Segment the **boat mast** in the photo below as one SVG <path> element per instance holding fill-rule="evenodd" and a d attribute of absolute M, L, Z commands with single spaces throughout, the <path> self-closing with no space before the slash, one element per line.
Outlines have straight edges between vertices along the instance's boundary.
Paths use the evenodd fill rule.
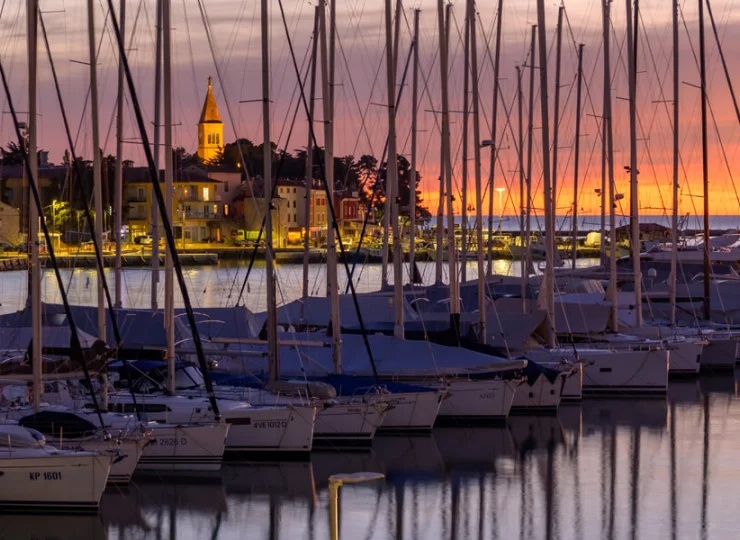
<path fill-rule="evenodd" d="M 119 58 L 117 89 L 116 148 L 116 158 L 114 176 L 114 198 L 113 211 L 114 215 L 113 236 L 115 240 L 115 301 L 114 305 L 117 309 L 122 307 L 122 268 L 121 239 L 120 232 L 122 228 L 122 199 L 123 183 L 122 179 L 123 139 L 124 82 L 123 63 Z M 125 36 L 126 0 L 120 0 L 120 6 L 119 17 L 121 33 Z"/>
<path fill-rule="evenodd" d="M 479 90 L 477 52 L 476 19 L 475 0 L 468 0 L 468 16 L 470 31 L 470 44 L 471 58 L 472 98 L 474 165 L 476 201 L 477 268 L 478 274 L 477 284 L 480 340 L 483 344 L 487 344 L 486 284 L 484 269 L 483 234 L 482 229 L 482 192 L 480 123 L 479 118 Z"/>
<path fill-rule="evenodd" d="M 547 48 L 544 5 L 544 0 L 537 0 L 537 7 L 539 56 L 541 120 L 542 124 L 542 148 L 543 174 L 545 194 L 546 230 L 546 253 L 545 288 L 547 313 L 552 325 L 554 325 L 554 232 L 551 227 L 554 220 L 552 216 L 553 210 L 553 199 L 550 170 L 549 123 L 548 95 L 547 60 Z M 554 347 L 554 334 L 551 330 L 548 334 L 549 346 Z"/>
<path fill-rule="evenodd" d="M 673 177 L 672 196 L 673 202 L 671 236 L 672 247 L 671 252 L 671 268 L 669 282 L 670 306 L 670 325 L 676 325 L 677 262 L 678 238 L 678 207 L 679 143 L 679 42 L 678 19 L 678 0 L 671 0 L 672 8 L 673 42 Z M 670 418 L 673 420 L 673 413 Z"/>
<path fill-rule="evenodd" d="M 308 121 L 309 125 L 306 157 L 305 202 L 305 212 L 306 228 L 304 238 L 303 279 L 303 302 L 301 305 L 301 318 L 305 319 L 305 306 L 308 298 L 309 278 L 308 272 L 309 264 L 310 238 L 311 212 L 311 192 L 313 180 L 313 140 L 311 126 L 314 118 L 315 102 L 316 72 L 318 37 L 319 11 L 318 5 L 315 9 L 313 33 L 313 38 L 311 62 L 309 109 L 309 116 Z"/>
<path fill-rule="evenodd" d="M 164 189 L 166 214 L 163 218 L 171 228 L 172 224 L 173 197 L 174 193 L 173 178 L 172 127 L 172 121 L 171 54 L 171 0 L 162 0 L 162 20 L 164 67 L 163 79 L 164 101 L 164 181 Z M 175 339 L 173 263 L 171 250 L 166 249 L 165 258 L 165 300 L 164 319 L 166 332 L 168 373 L 168 393 L 175 394 Z"/>
<path fill-rule="evenodd" d="M 326 17 L 325 9 L 320 9 L 320 24 L 322 71 L 322 85 L 324 124 L 324 140 L 325 179 L 327 190 L 327 197 L 333 205 L 334 179 L 333 126 L 333 74 L 331 70 L 334 65 L 333 35 L 335 34 L 335 19 L 332 15 L 330 26 L 331 37 L 329 51 L 327 55 L 327 40 Z M 333 352 L 333 361 L 336 374 L 342 372 L 341 329 L 338 292 L 337 263 L 337 258 L 334 227 L 330 225 L 327 229 L 327 286 L 330 299 Z M 335 0 L 331 0 L 330 9 L 333 16 L 335 13 Z"/>
<path fill-rule="evenodd" d="M 581 117 L 582 83 L 583 76 L 582 65 L 584 44 L 580 43 L 578 47 L 577 89 L 576 106 L 575 146 L 574 167 L 573 207 L 572 224 L 572 240 L 573 244 L 572 259 L 572 268 L 576 269 L 578 234 L 578 196 L 579 162 L 580 139 Z"/>
<path fill-rule="evenodd" d="M 702 158 L 703 190 L 704 199 L 703 203 L 704 247 L 703 252 L 704 274 L 704 320 L 711 320 L 710 284 L 711 277 L 709 247 L 709 199 L 708 152 L 706 82 L 706 69 L 704 23 L 703 0 L 699 0 L 698 5 L 699 13 L 698 17 L 700 46 L 700 68 L 701 110 Z"/>
<path fill-rule="evenodd" d="M 416 209 L 416 201 L 417 175 L 416 167 L 417 155 L 418 92 L 419 28 L 419 21 L 420 9 L 414 9 L 414 39 L 412 91 L 412 122 L 411 145 L 410 198 L 409 204 L 410 210 L 410 235 L 409 258 L 409 269 L 410 281 L 413 285 L 415 272 Z"/>
<path fill-rule="evenodd" d="M 39 245 L 38 241 L 39 211 L 35 204 L 30 204 L 29 196 L 29 210 L 27 214 L 29 219 L 28 232 L 31 248 L 31 277 L 29 294 L 31 298 L 32 334 L 32 370 L 33 374 L 32 393 L 34 412 L 39 412 L 42 392 L 42 369 L 42 327 L 41 314 L 42 308 L 40 291 L 41 271 L 39 263 Z M 38 7 L 37 0 L 27 0 L 28 83 L 28 116 L 27 143 L 27 158 L 30 172 L 29 185 L 37 183 L 38 171 L 37 146 L 37 73 L 38 45 L 37 35 Z"/>
<path fill-rule="evenodd" d="M 642 326 L 643 322 L 642 303 L 642 286 L 640 262 L 640 237 L 639 214 L 637 154 L 636 115 L 636 90 L 638 27 L 637 27 L 639 12 L 639 0 L 635 0 L 634 13 L 634 28 L 632 21 L 632 0 L 626 0 L 626 13 L 629 85 L 630 152 L 630 209 L 631 241 L 634 282 L 636 326 Z"/>
<path fill-rule="evenodd" d="M 555 251 L 556 247 L 554 237 L 556 229 L 557 195 L 557 183 L 559 144 L 560 104 L 561 59 L 562 55 L 562 26 L 564 7 L 561 5 L 558 10 L 557 28 L 556 37 L 556 65 L 555 84 L 553 130 L 553 147 L 551 193 L 551 211 L 549 219 L 550 232 L 548 234 L 553 236 L 552 242 L 553 250 L 553 260 L 555 260 Z"/>
<path fill-rule="evenodd" d="M 606 219 L 607 197 L 607 126 L 606 109 L 607 91 L 611 86 L 610 74 L 607 69 L 609 44 L 609 33 L 608 4 L 612 0 L 600 0 L 602 4 L 602 25 L 604 54 L 603 85 L 602 124 L 602 147 L 601 178 L 600 199 L 601 197 L 600 234 L 600 261 L 602 266 L 606 267 Z"/>
<path fill-rule="evenodd" d="M 280 365 L 276 305 L 275 282 L 273 252 L 272 209 L 273 202 L 272 173 L 272 153 L 270 139 L 270 118 L 269 45 L 268 0 L 261 0 L 261 10 L 262 94 L 263 146 L 263 167 L 265 210 L 266 275 L 267 307 L 267 333 L 269 364 L 269 382 L 274 383 L 280 379 Z"/>
<path fill-rule="evenodd" d="M 395 73 L 394 50 L 399 44 L 393 42 L 391 0 L 385 0 L 386 61 L 388 106 L 388 145 L 386 175 L 386 185 L 390 187 L 388 191 L 400 193 L 398 186 L 398 166 L 396 144 L 395 111 Z M 399 199 L 395 196 L 391 202 L 391 222 L 394 245 L 393 247 L 394 299 L 394 336 L 400 339 L 404 338 L 403 299 L 402 258 L 402 249 L 398 223 L 399 213 Z"/>
<path fill-rule="evenodd" d="M 526 201 L 525 242 L 522 244 L 525 251 L 525 266 L 526 270 L 523 275 L 523 279 L 525 283 L 525 288 L 528 283 L 528 275 L 531 259 L 531 248 L 530 244 L 531 232 L 531 203 L 532 171 L 534 107 L 534 82 L 536 33 L 537 29 L 537 25 L 532 25 L 530 50 L 529 59 L 529 86 L 528 131 L 527 165 L 526 182 Z"/>
<path fill-rule="evenodd" d="M 157 13 L 156 36 L 156 47 L 154 97 L 153 141 L 154 159 L 157 175 L 157 182 L 160 182 L 159 171 L 160 147 L 160 123 L 161 79 L 162 15 L 162 0 L 157 0 L 156 5 Z M 159 257 L 159 216 L 156 205 L 152 204 L 151 213 L 152 230 L 151 259 L 152 276 L 151 283 L 151 308 L 154 313 L 158 310 Z"/>
<path fill-rule="evenodd" d="M 521 273 L 521 288 L 522 310 L 526 314 L 527 266 L 527 258 L 525 252 L 525 228 L 526 210 L 525 179 L 523 157 L 523 142 L 524 138 L 523 125 L 523 105 L 522 82 L 521 66 L 516 66 L 517 80 L 518 131 L 518 143 L 517 147 L 519 175 L 520 213 L 520 237 L 521 251 L 520 255 Z"/>
<path fill-rule="evenodd" d="M 495 163 L 497 148 L 497 116 L 498 106 L 500 57 L 502 26 L 503 0 L 498 0 L 497 19 L 496 39 L 494 55 L 494 71 L 491 139 L 488 190 L 489 199 L 488 214 L 488 248 L 487 253 L 488 257 L 487 274 L 489 277 L 493 275 L 493 246 L 492 241 L 494 213 L 493 203 L 494 199 Z"/>
<path fill-rule="evenodd" d="M 441 285 L 443 278 L 444 209 L 445 199 L 445 179 L 446 163 L 445 152 L 444 119 L 440 125 L 440 160 L 439 193 L 436 224 L 435 285 Z M 449 18 L 445 21 L 445 9 L 443 0 L 438 0 L 438 24 L 440 59 L 441 62 L 443 54 L 448 45 L 449 35 Z M 442 79 L 446 80 L 447 73 L 442 73 Z"/>
<path fill-rule="evenodd" d="M 448 81 L 449 26 L 446 31 L 445 45 L 440 50 L 441 86 L 442 108 L 442 124 L 443 158 L 445 162 L 445 184 L 447 215 L 448 259 L 448 267 L 450 291 L 450 318 L 452 330 L 459 334 L 460 299 L 459 278 L 457 271 L 456 250 L 454 231 L 454 213 L 452 199 L 452 167 L 450 151 L 450 135 Z M 447 4 L 446 22 L 448 27 L 451 17 L 452 4 Z M 440 11 L 444 0 L 438 0 Z"/>
<path fill-rule="evenodd" d="M 98 102 L 95 27 L 94 19 L 95 17 L 93 0 L 88 0 L 87 6 L 88 14 L 88 40 L 89 48 L 91 113 L 92 125 L 93 167 L 93 183 L 95 194 L 94 198 L 95 212 L 95 235 L 98 239 L 102 239 L 103 231 L 103 203 L 102 198 L 103 194 L 101 168 L 101 161 L 99 137 Z M 105 301 L 103 282 L 104 278 L 103 274 L 99 272 L 97 282 L 97 322 L 98 338 L 106 342 Z"/>
<path fill-rule="evenodd" d="M 607 298 L 611 303 L 611 323 L 613 332 L 618 332 L 618 311 L 616 278 L 617 280 L 616 253 L 616 224 L 614 203 L 615 199 L 612 122 L 611 97 L 610 46 L 610 0 L 603 0 L 604 62 L 604 116 L 603 121 L 605 126 L 606 142 L 606 159 L 608 174 L 608 198 L 604 203 L 604 207 L 609 204 L 610 236 L 609 279 Z"/>
<path fill-rule="evenodd" d="M 461 270 L 461 280 L 464 284 L 468 276 L 466 271 L 467 263 L 468 241 L 468 217 L 467 204 L 468 175 L 469 113 L 469 94 L 470 64 L 470 9 L 466 0 L 466 13 L 464 19 L 464 52 L 463 69 L 464 73 L 463 86 L 462 139 L 462 178 L 461 201 Z"/>

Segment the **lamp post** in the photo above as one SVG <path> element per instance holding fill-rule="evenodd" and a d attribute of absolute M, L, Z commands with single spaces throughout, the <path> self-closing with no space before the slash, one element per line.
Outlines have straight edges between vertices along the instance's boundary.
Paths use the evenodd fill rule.
<path fill-rule="evenodd" d="M 499 187 L 494 190 L 498 193 L 499 197 L 499 232 L 502 228 L 503 210 L 504 210 L 503 205 L 503 194 L 507 189 L 504 187 Z"/>
<path fill-rule="evenodd" d="M 330 475 L 329 480 L 330 508 L 330 536 L 331 540 L 339 540 L 338 497 L 339 493 L 339 487 L 345 484 L 356 484 L 385 478 L 383 473 L 363 472 L 358 473 Z"/>
<path fill-rule="evenodd" d="M 55 237 L 56 239 L 56 217 L 55 210 L 57 202 L 56 198 L 52 202 L 52 232 L 53 230 L 52 243 L 54 239 Z M 56 247 L 58 246 L 53 246 Z"/>

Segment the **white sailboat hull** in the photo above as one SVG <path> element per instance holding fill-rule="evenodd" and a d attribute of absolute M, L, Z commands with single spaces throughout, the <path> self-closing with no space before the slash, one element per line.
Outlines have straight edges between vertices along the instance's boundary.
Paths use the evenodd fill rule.
<path fill-rule="evenodd" d="M 378 428 L 383 425 L 386 412 L 388 408 L 388 404 L 381 401 L 374 403 L 354 402 L 340 402 L 326 405 L 322 408 L 319 408 L 316 417 L 316 427 L 314 435 L 314 441 L 317 446 L 370 446 Z"/>
<path fill-rule="evenodd" d="M 583 396 L 583 386 L 582 382 L 583 378 L 583 369 L 582 364 L 576 363 L 572 366 L 572 370 L 565 380 L 561 397 L 561 402 L 570 402 L 581 401 Z"/>
<path fill-rule="evenodd" d="M 431 431 L 435 422 L 446 393 L 442 392 L 410 392 L 408 393 L 397 393 L 381 396 L 382 400 L 388 403 L 389 407 L 385 414 L 382 424 L 379 429 L 380 432 L 422 432 Z"/>
<path fill-rule="evenodd" d="M 304 437 L 312 436 L 312 440 L 304 450 L 310 451 L 313 445 L 338 446 L 370 445 L 378 428 L 384 423 L 384 418 L 388 405 L 380 401 L 376 403 L 369 403 L 357 398 L 338 398 L 323 402 L 317 401 L 312 402 L 302 397 L 275 393 L 259 389 L 219 387 L 216 394 L 220 400 L 242 400 L 252 404 L 255 409 L 259 409 L 261 405 L 274 405 L 282 408 L 291 407 L 295 410 L 304 411 L 303 425 L 307 424 L 309 415 L 315 415 L 315 422 L 310 436 L 308 431 L 304 432 Z M 232 433 L 238 426 L 225 414 L 225 418 L 232 423 Z M 228 451 L 230 443 L 226 442 Z M 300 451 L 299 447 L 292 451 Z"/>
<path fill-rule="evenodd" d="M 97 512 L 110 472 L 112 459 L 110 455 L 84 452 L 57 452 L 49 447 L 42 449 L 0 449 L 0 507 L 44 511 L 85 512 Z"/>
<path fill-rule="evenodd" d="M 457 419 L 472 421 L 502 421 L 506 419 L 509 413 L 520 381 L 492 380 L 451 380 L 448 384 L 449 396 L 442 402 L 438 416 L 440 420 L 448 421 Z"/>
<path fill-rule="evenodd" d="M 125 439 L 116 441 L 99 439 L 82 441 L 79 445 L 83 450 L 103 454 L 110 454 L 113 459 L 108 478 L 108 484 L 129 484 L 139 462 L 144 448 L 149 440 L 147 437 L 136 439 Z M 53 439 L 48 440 L 53 444 L 59 447 L 59 443 Z"/>
<path fill-rule="evenodd" d="M 223 416 L 226 422 L 231 425 L 226 441 L 226 451 L 243 453 L 248 452 L 290 453 L 299 452 L 310 452 L 312 448 L 315 426 L 318 422 L 315 409 L 311 407 L 292 406 L 276 407 L 253 406 L 248 408 L 242 409 L 238 412 L 224 411 Z"/>
<path fill-rule="evenodd" d="M 665 394 L 667 390 L 670 352 L 666 350 L 627 350 L 583 351 L 578 353 L 583 365 L 583 394 Z"/>
<path fill-rule="evenodd" d="M 554 382 L 550 382 L 542 373 L 538 376 L 533 385 L 529 385 L 525 382 L 517 388 L 512 405 L 512 409 L 524 412 L 547 411 L 556 411 L 561 402 L 562 398 L 562 393 L 568 373 L 561 373 Z"/>
<path fill-rule="evenodd" d="M 701 362 L 702 352 L 706 342 L 700 341 L 696 342 L 692 341 L 669 341 L 668 346 L 670 350 L 670 357 L 669 374 L 674 375 L 695 375 L 699 373 Z"/>
<path fill-rule="evenodd" d="M 730 338 L 716 339 L 710 338 L 708 345 L 704 347 L 701 355 L 700 364 L 700 369 L 721 370 L 732 370 L 735 366 L 737 355 L 737 340 Z"/>
<path fill-rule="evenodd" d="M 229 431 L 229 424 L 223 423 L 207 424 L 173 425 L 151 425 L 152 435 L 139 461 L 139 471 L 217 471 L 221 468 L 227 435 Z"/>

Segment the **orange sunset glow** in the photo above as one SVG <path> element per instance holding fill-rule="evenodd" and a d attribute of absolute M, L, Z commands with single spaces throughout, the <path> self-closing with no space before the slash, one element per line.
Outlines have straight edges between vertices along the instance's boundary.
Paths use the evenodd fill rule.
<path fill-rule="evenodd" d="M 173 9 L 173 56 L 175 145 L 192 152 L 197 148 L 196 129 L 204 82 L 209 75 L 214 76 L 214 93 L 223 111 L 226 142 L 242 137 L 261 143 L 260 75 L 258 2 L 243 2 L 237 12 L 233 3 L 218 0 L 206 3 L 203 17 L 196 2 L 188 0 Z M 577 44 L 584 43 L 578 213 L 598 214 L 601 202 L 595 190 L 601 188 L 601 152 L 603 37 L 600 3 L 590 0 L 573 0 L 565 4 L 560 82 L 557 214 L 564 215 L 573 211 Z M 380 158 L 387 131 L 384 37 L 382 2 L 338 2 L 335 133 L 336 156 L 372 154 Z M 493 52 L 495 41 L 495 2 L 478 3 L 478 48 L 481 139 L 497 139 L 499 149 L 493 184 L 503 188 L 504 210 L 494 195 L 494 214 L 517 214 L 520 202 L 517 151 L 518 127 L 516 66 L 522 67 L 524 152 L 526 162 L 529 91 L 529 41 L 536 14 L 533 0 L 504 1 L 498 113 L 495 137 L 491 134 L 493 90 Z M 672 154 L 672 55 L 670 7 L 665 1 L 647 0 L 640 3 L 637 94 L 639 191 L 642 214 L 662 214 L 671 212 Z M 418 165 L 424 202 L 434 215 L 438 201 L 440 95 L 436 1 L 416 0 L 405 3 L 400 35 L 398 83 L 410 52 L 412 9 L 421 8 Z M 740 203 L 734 182 L 737 170 L 740 128 L 713 34 L 707 19 L 707 84 L 709 103 L 709 168 L 710 206 L 712 214 L 735 214 Z M 702 190 L 699 101 L 698 70 L 694 55 L 699 43 L 695 4 L 683 6 L 680 33 L 680 125 L 680 214 L 701 214 Z M 77 152 L 90 156 L 88 85 L 87 70 L 78 63 L 86 58 L 85 40 L 73 38 L 86 32 L 85 2 L 51 0 L 41 3 L 44 11 L 64 10 L 46 19 L 50 44 L 62 82 L 62 89 L 72 124 L 80 127 Z M 272 139 L 280 149 L 291 151 L 307 146 L 306 117 L 300 106 L 291 132 L 291 121 L 298 105 L 296 79 L 278 4 L 271 2 Z M 629 145 L 624 4 L 612 2 L 611 47 L 615 191 L 629 194 L 624 165 L 629 164 Z M 153 115 L 153 1 L 130 5 L 126 20 L 129 57 L 144 113 L 149 124 Z M 456 2 L 452 8 L 449 74 L 452 152 L 457 213 L 461 213 L 464 5 Z M 102 145 L 105 153 L 115 152 L 114 112 L 117 65 L 115 41 L 101 6 L 97 18 Z M 11 89 L 20 108 L 24 108 L 26 79 L 23 6 L 2 14 L 0 53 L 10 72 Z M 61 162 L 64 144 L 45 51 L 40 49 L 40 147 L 50 151 L 50 161 Z M 297 0 L 283 1 L 289 33 L 303 76 L 310 47 L 314 8 L 311 3 Z M 740 80 L 740 67 L 731 53 L 740 47 L 740 17 L 727 0 L 712 3 L 719 38 L 726 53 L 731 83 Z M 535 69 L 532 172 L 533 206 L 542 210 L 542 154 L 539 73 Z M 553 137 L 557 5 L 547 5 L 550 142 Z M 398 152 L 410 155 L 411 110 L 409 74 L 397 112 Z M 125 130 L 127 156 L 137 164 L 145 162 L 128 104 Z M 468 204 L 475 207 L 471 118 L 468 184 Z M 0 124 L 2 141 L 13 140 L 10 123 L 4 114 Z M 489 150 L 482 150 L 482 179 L 485 187 L 489 178 Z M 482 214 L 487 215 L 490 203 L 486 187 Z M 212 50 L 205 30 L 212 34 Z"/>

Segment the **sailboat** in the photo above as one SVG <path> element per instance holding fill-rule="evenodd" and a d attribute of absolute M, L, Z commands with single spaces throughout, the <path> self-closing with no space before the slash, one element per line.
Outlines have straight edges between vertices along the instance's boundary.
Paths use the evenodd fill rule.
<path fill-rule="evenodd" d="M 65 509 L 80 511 L 96 511 L 107 482 L 112 463 L 117 457 L 110 453 L 66 451 L 47 448 L 42 434 L 17 425 L 5 424 L 0 426 L 0 506 L 38 510 Z M 27 15 L 29 102 L 29 123 L 28 142 L 23 138 L 2 62 L 0 62 L 0 73 L 19 146 L 22 151 L 25 170 L 34 204 L 30 205 L 29 236 L 35 240 L 38 233 L 38 217 L 43 211 L 37 183 L 36 139 L 37 93 L 37 18 L 39 14 L 36 2 L 32 0 L 27 3 Z M 38 242 L 32 241 L 30 254 L 31 268 L 29 293 L 33 317 L 31 345 L 28 352 L 31 358 L 32 382 L 31 394 L 37 412 L 40 405 L 42 373 L 41 314 L 39 250 Z M 57 282 L 66 308 L 69 314 L 69 306 L 46 223 L 42 219 L 41 224 Z M 72 358 L 82 366 L 89 381 L 87 365 L 74 323 L 70 320 Z"/>
<path fill-rule="evenodd" d="M 0 428 L 0 474 L 0 508 L 42 511 L 96 512 L 107 481 L 113 458 L 112 454 L 72 450 L 59 450 L 46 444 L 44 436 L 37 431 L 16 425 L 2 424 Z"/>

